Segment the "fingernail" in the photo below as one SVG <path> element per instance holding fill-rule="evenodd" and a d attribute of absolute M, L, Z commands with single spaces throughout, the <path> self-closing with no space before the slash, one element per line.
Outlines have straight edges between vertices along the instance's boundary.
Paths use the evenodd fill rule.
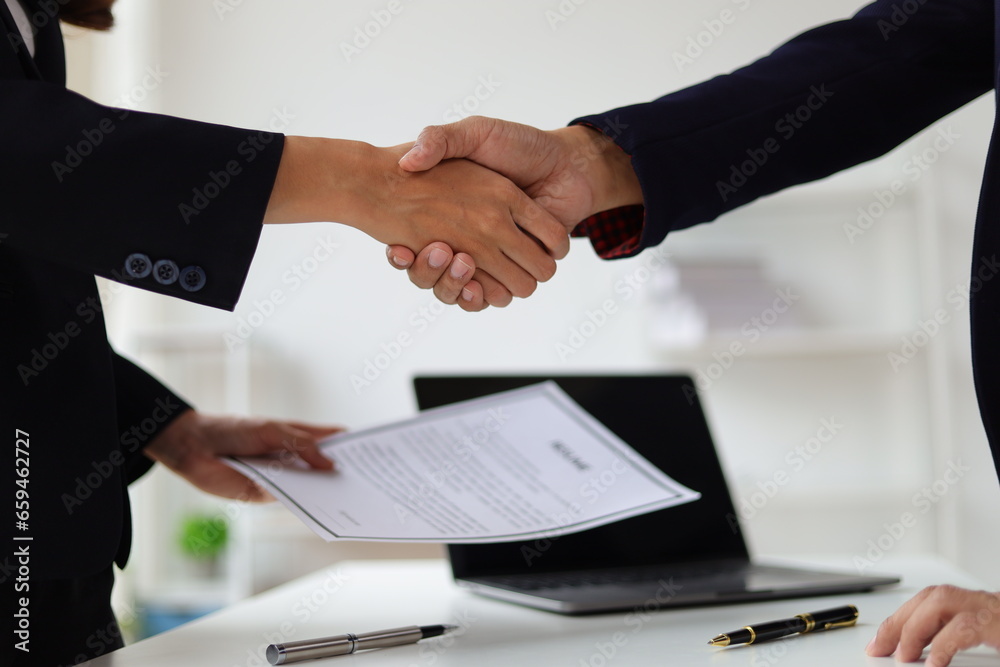
<path fill-rule="evenodd" d="M 409 157 L 416 157 L 420 151 L 420 147 L 417 145 L 415 145 L 400 159 L 400 163 L 407 159 Z"/>
<path fill-rule="evenodd" d="M 428 263 L 433 268 L 439 268 L 444 265 L 448 258 L 448 253 L 439 248 L 434 248 L 428 256 Z"/>
<path fill-rule="evenodd" d="M 876 637 L 873 637 L 867 645 L 865 649 L 866 654 L 871 654 L 871 650 L 876 641 Z"/>
<path fill-rule="evenodd" d="M 394 264 L 404 268 L 408 266 L 408 262 L 402 258 L 398 256 L 392 256 L 391 258 Z"/>
<path fill-rule="evenodd" d="M 471 266 L 460 259 L 457 259 L 452 265 L 450 271 L 451 276 L 456 279 L 461 279 L 467 275 L 472 268 Z"/>
<path fill-rule="evenodd" d="M 462 297 L 465 301 L 470 302 L 473 300 L 474 296 L 473 292 L 467 288 L 463 288 L 462 293 Z"/>

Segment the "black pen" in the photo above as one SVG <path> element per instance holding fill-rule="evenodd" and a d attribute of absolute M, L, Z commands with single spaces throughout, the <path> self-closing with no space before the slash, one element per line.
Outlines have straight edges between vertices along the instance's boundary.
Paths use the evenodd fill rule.
<path fill-rule="evenodd" d="M 347 634 L 324 638 L 269 645 L 266 650 L 266 658 L 271 665 L 280 665 L 303 660 L 352 654 L 359 650 L 382 648 L 415 643 L 423 639 L 443 635 L 459 628 L 453 625 L 432 625 L 430 626 L 412 626 L 359 634 Z"/>
<path fill-rule="evenodd" d="M 752 644 L 756 642 L 774 639 L 794 634 L 821 631 L 856 625 L 859 614 L 858 609 L 852 605 L 810 613 L 799 614 L 792 618 L 768 622 L 751 626 L 745 626 L 739 630 L 719 635 L 708 642 L 711 646 L 726 646 L 738 644 Z"/>

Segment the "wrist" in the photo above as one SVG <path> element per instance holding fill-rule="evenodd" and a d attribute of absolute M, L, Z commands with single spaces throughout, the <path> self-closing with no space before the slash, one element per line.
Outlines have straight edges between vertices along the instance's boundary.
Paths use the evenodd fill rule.
<path fill-rule="evenodd" d="M 197 430 L 200 417 L 199 413 L 193 409 L 188 409 L 175 418 L 152 440 L 144 447 L 143 452 L 146 456 L 171 468 L 175 468 L 182 464 L 191 448 L 190 444 L 193 433 Z"/>
<path fill-rule="evenodd" d="M 288 135 L 264 221 L 269 224 L 336 221 L 365 230 L 372 218 L 372 203 L 376 189 L 380 163 L 386 159 L 377 148 L 362 142 Z"/>
<path fill-rule="evenodd" d="M 577 125 L 559 130 L 578 146 L 574 152 L 585 157 L 578 161 L 589 186 L 593 198 L 591 215 L 604 211 L 628 205 L 643 204 L 643 199 L 640 184 L 631 163 L 631 157 L 611 139 L 598 130 L 585 125 Z"/>

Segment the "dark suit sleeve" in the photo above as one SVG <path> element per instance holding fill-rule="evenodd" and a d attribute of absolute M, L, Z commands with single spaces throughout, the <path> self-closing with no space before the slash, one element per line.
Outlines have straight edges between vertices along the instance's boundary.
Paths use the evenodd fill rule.
<path fill-rule="evenodd" d="M 283 148 L 283 135 L 228 127 L 158 115 L 104 107 L 55 85 L 36 81 L 0 81 L 0 177 L 4 213 L 0 223 L 4 244 L 30 255 L 149 290 L 216 307 L 234 309 L 259 238 L 262 222 Z M 125 268 L 126 259 L 134 253 L 174 263 L 178 269 L 200 267 L 206 280 L 196 291 L 186 291 L 179 280 L 163 285 L 151 275 L 131 278 Z"/>
<path fill-rule="evenodd" d="M 575 120 L 605 131 L 629 155 L 642 187 L 645 209 L 624 210 L 587 220 L 580 228 L 596 238 L 602 225 L 619 238 L 603 256 L 626 256 L 662 242 L 669 231 L 708 221 L 760 197 L 797 184 L 809 182 L 881 155 L 927 126 L 993 87 L 994 12 L 992 0 L 881 0 L 862 9 L 854 18 L 811 29 L 745 68 L 655 100 Z M 641 238 L 621 241 L 621 230 L 630 230 Z"/>
<path fill-rule="evenodd" d="M 175 419 L 192 407 L 182 398 L 132 362 L 116 353 L 112 353 L 113 370 L 115 379 L 117 418 L 121 450 L 125 455 L 124 473 L 127 484 L 135 481 L 152 467 L 153 461 L 143 454 L 143 449 Z"/>

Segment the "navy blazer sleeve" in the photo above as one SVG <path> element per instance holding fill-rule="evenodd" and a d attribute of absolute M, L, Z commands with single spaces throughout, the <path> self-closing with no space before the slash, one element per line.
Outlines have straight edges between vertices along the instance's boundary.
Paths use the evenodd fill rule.
<path fill-rule="evenodd" d="M 0 423 L 30 435 L 32 580 L 40 581 L 87 576 L 105 570 L 113 560 L 124 566 L 131 541 L 127 484 L 150 466 L 141 449 L 188 406 L 175 394 L 109 348 L 94 274 L 209 306 L 232 309 L 240 294 L 257 242 L 284 146 L 281 135 L 106 107 L 64 89 L 63 50 L 57 21 L 36 21 L 36 58 L 20 46 L 6 3 L 0 3 L 0 154 L 0 357 L 5 371 L 0 377 Z M 0 553 L 0 570 L 10 562 L 11 551 Z M 32 615 L 47 613 L 44 602 Z"/>
<path fill-rule="evenodd" d="M 880 0 L 860 10 L 853 18 L 819 27 L 797 37 L 747 67 L 653 101 L 576 119 L 602 130 L 630 155 L 644 194 L 644 218 L 630 225 L 641 237 L 622 257 L 662 242 L 669 231 L 712 220 L 726 212 L 783 188 L 818 179 L 881 155 L 936 120 L 993 88 L 994 13 L 993 0 L 930 0 L 908 3 Z M 622 214 L 643 217 L 643 209 L 632 209 Z"/>
<path fill-rule="evenodd" d="M 116 407 L 120 448 L 125 458 L 124 469 L 126 483 L 132 483 L 152 467 L 154 461 L 143 454 L 143 449 L 175 419 L 192 407 L 182 398 L 132 362 L 116 353 L 112 357 L 116 396 Z"/>
<path fill-rule="evenodd" d="M 284 136 L 102 106 L 52 83 L 28 80 L 0 80 L 0 126 L 3 130 L 0 169 L 4 198 L 0 232 L 11 249 L 71 268 L 206 305 L 232 310 L 239 296 L 260 235 L 262 222 L 282 153 Z M 126 259 L 136 254 L 147 256 L 152 264 L 160 260 L 173 262 L 179 270 L 198 266 L 205 280 L 197 291 L 184 290 L 180 280 L 161 285 L 152 274 L 133 276 L 126 268 Z"/>

